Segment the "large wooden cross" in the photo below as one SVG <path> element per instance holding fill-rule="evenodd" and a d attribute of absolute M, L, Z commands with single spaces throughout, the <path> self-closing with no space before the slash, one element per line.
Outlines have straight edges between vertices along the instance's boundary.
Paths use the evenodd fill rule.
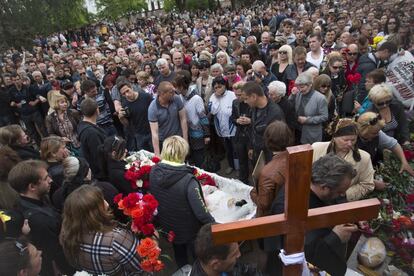
<path fill-rule="evenodd" d="M 216 244 L 221 244 L 245 240 L 249 240 L 280 235 L 284 235 L 284 249 L 287 254 L 291 254 L 303 252 L 305 235 L 307 231 L 315 229 L 322 228 L 376 218 L 378 214 L 380 203 L 378 199 L 370 199 L 312 209 L 308 209 L 313 151 L 311 145 L 302 145 L 298 146 L 287 148 L 288 154 L 287 179 L 285 189 L 285 213 L 277 215 L 268 216 L 249 220 L 223 224 L 217 224 L 212 226 L 213 239 Z M 291 265 L 283 267 L 283 273 L 290 276 L 301 275 L 302 269 L 302 265 Z"/>

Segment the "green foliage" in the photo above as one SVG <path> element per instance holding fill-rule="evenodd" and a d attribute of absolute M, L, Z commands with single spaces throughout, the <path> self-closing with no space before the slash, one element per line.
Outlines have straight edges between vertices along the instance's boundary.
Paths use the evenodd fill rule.
<path fill-rule="evenodd" d="M 203 10 L 210 9 L 210 10 L 214 8 L 216 4 L 216 0 L 165 0 L 164 3 L 164 9 L 167 13 L 168 12 L 175 10 L 181 11 L 186 10 L 191 10 L 189 11 L 198 10 Z"/>
<path fill-rule="evenodd" d="M 147 3 L 143 0 L 97 0 L 97 5 L 99 12 L 99 18 L 106 19 L 115 20 L 130 13 L 142 11 L 147 9 Z"/>
<path fill-rule="evenodd" d="M 0 0 L 0 48 L 14 46 L 29 45 L 34 37 L 39 34 L 44 35 L 73 28 L 77 28 L 88 23 L 88 14 L 83 4 L 83 0 Z"/>

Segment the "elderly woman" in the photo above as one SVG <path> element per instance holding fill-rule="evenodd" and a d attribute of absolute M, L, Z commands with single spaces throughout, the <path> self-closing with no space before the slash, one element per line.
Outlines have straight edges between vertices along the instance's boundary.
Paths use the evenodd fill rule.
<path fill-rule="evenodd" d="M 265 131 L 264 136 L 266 146 L 273 154 L 272 160 L 264 166 L 260 173 L 258 184 L 251 190 L 250 195 L 252 200 L 257 206 L 256 217 L 262 217 L 270 214 L 271 206 L 281 186 L 283 186 L 285 182 L 285 176 L 287 160 L 287 153 L 286 148 L 293 145 L 294 139 L 293 135 L 287 124 L 281 121 L 275 121 L 268 126 Z"/>
<path fill-rule="evenodd" d="M 72 192 L 68 197 L 65 203 L 64 207 L 62 228 L 60 236 L 60 240 L 67 259 L 76 269 L 83 270 L 94 275 L 142 275 L 142 271 L 140 265 L 141 260 L 136 249 L 140 242 L 131 231 L 118 227 L 115 222 L 111 210 L 100 189 L 91 185 L 83 185 Z M 90 250 L 90 248 L 95 248 L 101 250 Z"/>
<path fill-rule="evenodd" d="M 292 51 L 292 47 L 288 45 L 283 45 L 283 46 L 279 48 L 278 53 L 277 62 L 273 63 L 270 69 L 271 72 L 275 75 L 278 80 L 282 80 L 284 76 L 285 71 L 288 66 L 289 65 L 293 63 Z"/>
<path fill-rule="evenodd" d="M 353 165 L 357 175 L 353 178 L 351 186 L 346 193 L 347 200 L 351 201 L 360 199 L 375 189 L 374 180 L 374 171 L 369 154 L 365 151 L 358 149 L 357 144 L 357 128 L 355 122 L 351 119 L 340 119 L 332 130 L 332 138 L 330 142 L 318 142 L 313 144 L 313 162 L 326 155 L 332 153 L 342 158 L 346 161 Z"/>
<path fill-rule="evenodd" d="M 414 172 L 408 163 L 406 159 L 402 149 L 400 145 L 396 139 L 385 134 L 382 130 L 385 124 L 385 122 L 378 113 L 371 112 L 367 112 L 359 116 L 357 120 L 358 134 L 358 147 L 366 151 L 370 154 L 372 162 L 374 166 L 378 164 L 378 161 L 380 161 L 382 156 L 382 151 L 385 149 L 391 150 L 397 157 L 401 163 L 400 174 L 404 171 L 408 172 L 410 175 L 414 176 Z"/>
<path fill-rule="evenodd" d="M 70 147 L 72 153 L 79 156 L 80 148 L 80 142 L 77 135 L 77 126 L 79 122 L 79 116 L 77 111 L 68 108 L 68 103 L 67 98 L 63 95 L 59 94 L 52 97 L 53 101 L 49 104 L 54 111 L 46 116 L 46 127 L 49 135 L 56 135 L 61 137 L 65 139 L 69 142 L 68 146 Z"/>
<path fill-rule="evenodd" d="M 369 92 L 368 96 L 373 104 L 369 111 L 379 113 L 385 124 L 382 130 L 387 135 L 395 138 L 401 144 L 409 143 L 409 135 L 408 124 L 405 112 L 404 107 L 401 102 L 393 98 L 391 87 L 385 84 L 378 84 L 373 86 Z"/>
<path fill-rule="evenodd" d="M 289 96 L 289 100 L 294 107 L 295 113 L 297 120 L 295 123 L 295 133 L 296 143 L 307 144 L 307 143 L 312 144 L 312 143 L 322 141 L 323 124 L 328 120 L 328 106 L 324 96 L 320 93 L 314 90 L 312 86 L 313 85 L 312 78 L 309 73 L 305 72 L 297 76 L 295 83 L 297 89 L 292 90 L 292 94 Z"/>
<path fill-rule="evenodd" d="M 268 86 L 268 91 L 269 99 L 275 103 L 279 105 L 285 115 L 286 121 L 286 122 L 291 129 L 294 129 L 294 119 L 295 115 L 294 110 L 286 95 L 286 85 L 284 82 L 278 81 L 272 81 Z"/>
<path fill-rule="evenodd" d="M 186 166 L 184 162 L 189 152 L 189 145 L 181 136 L 171 136 L 164 141 L 161 154 L 162 160 L 151 169 L 149 180 L 151 184 L 149 190 L 159 202 L 158 213 L 159 224 L 164 231 L 168 232 L 172 230 L 176 235 L 173 245 L 176 262 L 179 268 L 189 263 L 189 257 L 187 253 L 194 255 L 193 242 L 201 225 L 215 221 L 208 211 L 204 201 L 200 185 L 192 172 L 193 168 Z"/>

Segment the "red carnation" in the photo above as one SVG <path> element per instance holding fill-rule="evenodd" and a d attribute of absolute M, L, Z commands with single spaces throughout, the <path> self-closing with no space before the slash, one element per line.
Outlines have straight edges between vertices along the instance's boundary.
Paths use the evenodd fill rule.
<path fill-rule="evenodd" d="M 145 236 L 150 236 L 154 234 L 155 229 L 153 224 L 146 224 L 141 227 L 141 230 Z"/>
<path fill-rule="evenodd" d="M 393 232 L 400 232 L 401 228 L 401 225 L 399 221 L 395 219 L 393 219 L 392 222 L 392 228 Z"/>
<path fill-rule="evenodd" d="M 176 235 L 175 234 L 173 231 L 169 231 L 167 238 L 170 243 L 172 243 L 174 240 Z"/>
<path fill-rule="evenodd" d="M 118 204 L 119 201 L 120 203 L 120 199 L 121 201 L 123 196 L 122 193 L 120 193 L 116 195 L 113 200 L 115 204 Z"/>
<path fill-rule="evenodd" d="M 160 162 L 161 160 L 159 157 L 155 156 L 153 156 L 151 160 L 152 162 L 156 164 Z"/>
<path fill-rule="evenodd" d="M 409 204 L 414 204 L 414 194 L 410 194 L 406 195 L 406 203 Z"/>
<path fill-rule="evenodd" d="M 124 199 L 124 206 L 129 209 L 134 207 L 140 199 L 138 194 L 136 193 L 131 193 L 126 197 Z"/>
<path fill-rule="evenodd" d="M 410 161 L 414 159 L 414 152 L 409 150 L 405 150 L 403 151 L 405 156 L 408 162 L 409 161 Z"/>

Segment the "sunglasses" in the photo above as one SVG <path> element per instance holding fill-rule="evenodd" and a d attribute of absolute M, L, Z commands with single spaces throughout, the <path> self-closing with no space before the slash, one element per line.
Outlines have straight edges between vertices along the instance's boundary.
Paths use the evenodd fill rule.
<path fill-rule="evenodd" d="M 282 54 L 287 54 L 287 52 L 285 51 L 280 51 L 277 53 Z"/>
<path fill-rule="evenodd" d="M 388 22 L 389 26 L 391 24 L 396 25 L 396 22 Z"/>
<path fill-rule="evenodd" d="M 375 126 L 382 118 L 380 114 L 377 114 L 377 116 L 373 118 L 372 118 L 368 121 L 361 124 L 361 126 L 368 126 L 366 125 Z M 357 122 L 360 116 L 361 115 L 357 115 L 356 117 L 355 115 L 355 121 Z"/>
<path fill-rule="evenodd" d="M 350 56 L 357 56 L 358 54 L 359 53 L 348 52 L 347 54 Z"/>
<path fill-rule="evenodd" d="M 377 106 L 387 106 L 393 101 L 391 100 L 386 100 L 388 101 L 384 101 L 376 103 L 374 104 Z"/>
<path fill-rule="evenodd" d="M 332 66 L 332 68 L 336 70 L 341 69 L 342 69 L 342 66 Z"/>
<path fill-rule="evenodd" d="M 79 75 L 86 75 L 86 72 L 80 72 Z"/>

